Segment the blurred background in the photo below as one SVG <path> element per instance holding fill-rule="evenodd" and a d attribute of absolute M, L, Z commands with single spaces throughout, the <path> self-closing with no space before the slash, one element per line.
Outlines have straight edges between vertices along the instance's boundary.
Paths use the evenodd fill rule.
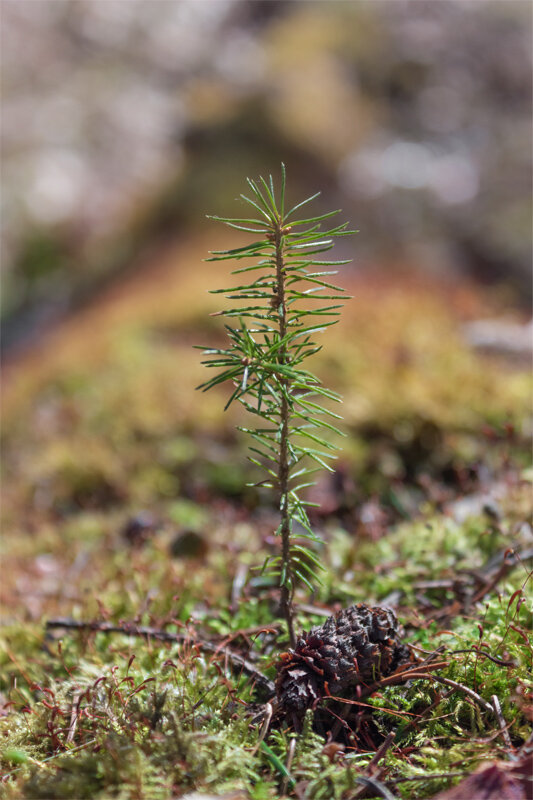
<path fill-rule="evenodd" d="M 218 244 L 205 230 L 205 213 L 232 214 L 246 175 L 279 174 L 279 161 L 285 161 L 294 198 L 322 189 L 325 208 L 339 207 L 360 233 L 351 250 L 357 254 L 355 270 L 418 271 L 453 281 L 463 277 L 495 287 L 509 307 L 529 308 L 531 297 L 531 3 L 512 0 L 458 1 L 215 0 L 4 0 L 2 4 L 3 182 L 2 306 L 3 348 L 9 354 L 35 341 L 47 327 L 131 272 L 149 269 L 162 245 L 197 236 L 199 254 Z"/>
<path fill-rule="evenodd" d="M 352 297 L 308 365 L 323 382 L 343 395 L 342 451 L 334 475 L 321 474 L 310 494 L 313 527 L 325 540 L 345 542 L 332 558 L 333 570 L 361 562 L 359 544 L 385 538 L 393 525 L 439 510 L 465 520 L 504 481 L 520 481 L 531 460 L 531 55 L 532 5 L 514 0 L 391 0 L 2 0 L 3 185 L 2 320 L 3 329 L 2 512 L 6 534 L 2 588 L 10 608 L 22 607 L 30 619 L 65 611 L 65 597 L 80 577 L 82 615 L 99 616 L 95 598 L 106 597 L 120 619 L 144 604 L 153 584 L 163 607 L 175 593 L 174 570 L 203 589 L 213 580 L 186 565 L 189 557 L 215 565 L 221 545 L 233 555 L 249 549 L 253 563 L 262 563 L 277 525 L 276 497 L 254 488 L 245 435 L 234 430 L 245 421 L 238 403 L 223 411 L 231 389 L 225 384 L 203 395 L 194 389 L 208 377 L 197 346 L 227 347 L 219 296 L 207 290 L 233 285 L 228 263 L 204 262 L 209 250 L 244 245 L 250 237 L 206 218 L 206 214 L 242 217 L 246 176 L 279 175 L 281 160 L 286 164 L 288 201 L 295 204 L 320 189 L 312 214 L 343 208 L 341 219 L 361 232 L 339 240 L 332 257 L 354 259 L 336 279 Z M 501 511 L 492 508 L 479 545 L 484 545 Z M 169 570 L 169 584 L 161 591 L 154 562 Z M 141 573 L 147 577 L 137 596 L 130 591 Z M 531 538 L 530 522 L 518 528 Z M 392 589 L 381 581 L 380 598 Z M 108 586 L 122 587 L 109 600 Z"/>

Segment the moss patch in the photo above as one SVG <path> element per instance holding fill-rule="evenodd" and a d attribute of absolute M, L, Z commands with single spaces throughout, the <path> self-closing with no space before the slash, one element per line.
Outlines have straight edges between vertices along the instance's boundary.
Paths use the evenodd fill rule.
<path fill-rule="evenodd" d="M 191 330 L 212 307 L 184 308 L 185 292 L 172 292 L 173 280 L 165 288 L 137 289 L 73 322 L 38 365 L 28 361 L 11 373 L 4 429 L 3 623 L 0 632 L 0 735 L 4 780 L 0 792 L 7 798 L 168 798 L 193 789 L 218 794 L 239 790 L 258 800 L 296 794 L 310 798 L 346 798 L 358 791 L 360 777 L 391 728 L 397 733 L 381 764 L 380 780 L 401 797 L 428 798 L 484 761 L 508 756 L 509 748 L 494 714 L 462 690 L 427 679 L 385 688 L 362 709 L 358 746 L 335 753 L 312 729 L 311 718 L 298 738 L 289 730 L 272 730 L 260 745 L 262 693 L 254 691 L 251 679 L 219 654 L 194 646 L 195 639 L 231 647 L 272 679 L 275 660 L 288 644 L 279 626 L 277 593 L 254 569 L 274 547 L 275 511 L 241 485 L 247 481 L 244 442 L 233 431 L 239 413 L 222 414 L 221 397 L 193 394 L 202 374 L 189 340 Z M 531 618 L 527 606 L 528 553 L 531 549 L 531 492 L 522 468 L 529 458 L 527 423 L 531 379 L 522 371 L 485 360 L 469 349 L 460 336 L 461 303 L 433 285 L 385 284 L 376 280 L 354 286 L 355 301 L 328 344 L 329 359 L 316 358 L 315 371 L 344 392 L 349 439 L 334 483 L 319 483 L 320 504 L 313 523 L 325 542 L 317 551 L 326 568 L 323 585 L 313 598 L 298 593 L 300 627 L 322 623 L 324 613 L 356 602 L 396 604 L 409 642 L 427 652 L 442 645 L 448 666 L 435 674 L 473 691 L 487 704 L 497 695 L 512 747 L 518 749 L 527 737 Z M 119 634 L 44 628 L 50 617 L 135 623 L 181 634 L 175 644 Z M 135 541 L 125 533 L 141 513 L 152 515 L 146 535 Z M 525 555 L 513 561 L 491 585 L 507 550 Z M 193 552 L 174 544 L 192 533 L 202 545 Z M 89 321 L 96 332 L 92 350 L 87 344 Z M 185 279 L 198 288 L 198 273 Z M 365 522 L 378 509 L 377 524 Z"/>

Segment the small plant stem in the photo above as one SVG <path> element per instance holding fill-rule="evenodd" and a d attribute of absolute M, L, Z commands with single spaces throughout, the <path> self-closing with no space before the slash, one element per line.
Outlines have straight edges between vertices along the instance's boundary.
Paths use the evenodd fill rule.
<path fill-rule="evenodd" d="M 281 606 L 287 625 L 291 648 L 296 646 L 296 638 L 294 628 L 294 614 L 293 603 L 294 581 L 291 568 L 290 547 L 290 536 L 291 532 L 289 506 L 289 454 L 288 450 L 289 436 L 289 419 L 290 413 L 289 402 L 286 394 L 289 390 L 289 379 L 281 378 L 285 390 L 281 395 L 280 418 L 281 422 L 278 473 L 281 520 L 280 533 L 282 541 L 282 549 L 283 579 L 281 583 Z M 278 216 L 276 228 L 274 232 L 276 273 L 277 288 L 279 330 L 280 340 L 285 337 L 287 330 L 286 318 L 285 279 L 283 253 L 283 242 L 282 223 Z M 285 365 L 287 361 L 286 348 L 282 347 L 279 352 L 279 363 Z"/>

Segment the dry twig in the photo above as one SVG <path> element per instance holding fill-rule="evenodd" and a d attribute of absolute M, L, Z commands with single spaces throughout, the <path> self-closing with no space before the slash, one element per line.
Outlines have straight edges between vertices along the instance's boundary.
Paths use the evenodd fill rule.
<path fill-rule="evenodd" d="M 514 750 L 509 734 L 507 725 L 503 717 L 499 700 L 498 696 L 494 694 L 491 698 L 495 714 L 497 718 L 501 733 L 505 743 L 508 749 L 512 751 Z"/>
<path fill-rule="evenodd" d="M 281 789 L 282 795 L 285 796 L 287 792 L 291 769 L 296 747 L 296 739 L 292 738 L 289 744 L 288 753 L 286 763 L 286 769 L 287 773 L 284 777 L 282 782 Z"/>
<path fill-rule="evenodd" d="M 187 634 L 176 632 L 170 632 L 154 628 L 129 624 L 116 625 L 103 621 L 81 622 L 66 617 L 46 621 L 47 630 L 61 628 L 73 630 L 113 633 L 177 643 L 188 643 L 212 654 L 224 656 L 233 667 L 243 670 L 254 679 L 255 683 L 271 695 L 275 693 L 274 683 L 265 676 L 248 660 L 228 648 L 213 644 L 202 639 L 194 638 Z"/>
<path fill-rule="evenodd" d="M 70 744 L 73 741 L 77 725 L 80 707 L 80 699 L 83 693 L 81 691 L 77 691 L 73 696 L 70 721 L 67 738 L 65 742 Z"/>

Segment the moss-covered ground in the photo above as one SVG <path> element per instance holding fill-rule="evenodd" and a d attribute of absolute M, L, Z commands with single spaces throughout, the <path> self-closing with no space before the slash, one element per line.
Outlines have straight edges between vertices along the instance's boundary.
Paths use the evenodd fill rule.
<path fill-rule="evenodd" d="M 396 797 L 431 798 L 483 763 L 517 758 L 531 731 L 531 611 L 527 603 L 531 555 L 530 378 L 521 365 L 479 355 L 464 341 L 462 323 L 500 310 L 471 287 L 451 287 L 407 274 L 394 279 L 378 275 L 346 279 L 353 295 L 340 325 L 324 336 L 324 349 L 312 366 L 326 384 L 343 392 L 347 438 L 335 477 L 320 479 L 312 494 L 320 506 L 312 520 L 324 543 L 318 554 L 327 569 L 317 595 L 297 594 L 299 627 L 320 624 L 328 613 L 356 602 L 393 604 L 403 624 L 406 641 L 448 663 L 435 676 L 385 688 L 367 699 L 353 745 L 338 749 L 313 732 L 310 718 L 300 736 L 285 728 L 265 731 L 262 714 L 267 697 L 252 673 L 231 661 L 227 647 L 272 680 L 278 655 L 287 647 L 274 589 L 254 569 L 274 546 L 275 509 L 270 498 L 244 485 L 255 477 L 246 459 L 246 440 L 233 429 L 241 420 L 238 408 L 222 414 L 224 390 L 200 396 L 193 388 L 204 378 L 195 345 L 220 341 L 222 325 L 208 313 L 218 309 L 204 290 L 222 284 L 213 265 L 198 266 L 206 248 L 193 240 L 160 256 L 157 268 L 132 280 L 69 320 L 6 370 L 3 435 L 2 623 L 0 630 L 0 733 L 3 780 L 0 791 L 5 798 L 171 798 L 194 791 L 247 797 L 354 798 L 362 795 L 361 775 L 376 779 Z M 56 618 L 153 628 L 176 634 L 176 643 L 124 633 L 45 626 Z M 392 730 L 396 734 L 377 764 L 375 754 Z M 375 784 L 366 788 L 367 797 L 380 795 Z"/>

